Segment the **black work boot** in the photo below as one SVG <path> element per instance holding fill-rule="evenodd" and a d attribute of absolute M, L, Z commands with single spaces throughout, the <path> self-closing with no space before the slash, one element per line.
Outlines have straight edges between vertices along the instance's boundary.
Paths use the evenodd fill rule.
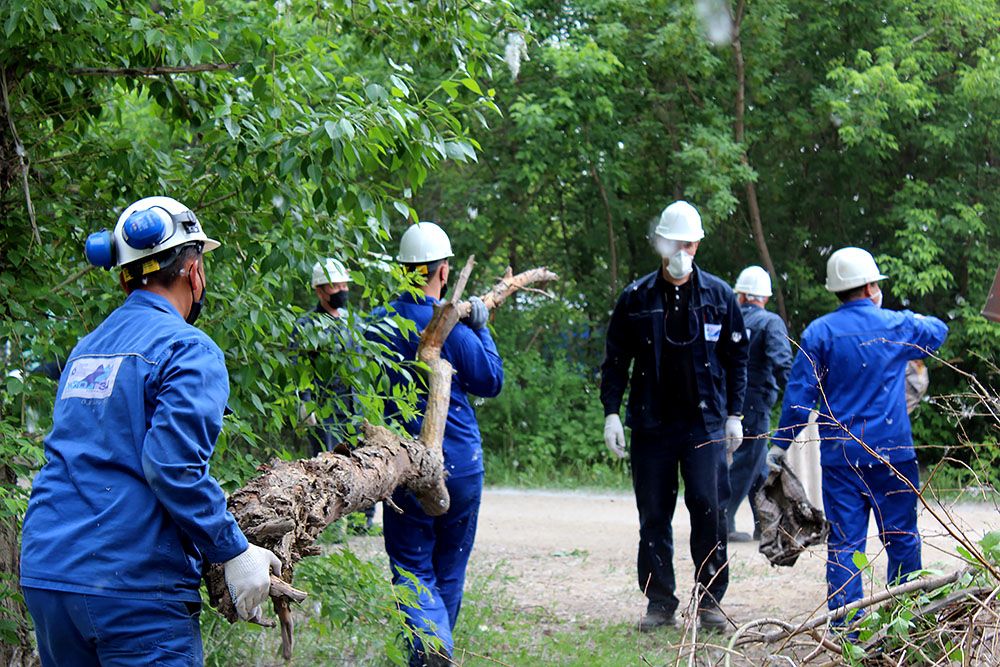
<path fill-rule="evenodd" d="M 723 630 L 729 627 L 730 623 L 724 614 L 715 606 L 699 609 L 699 621 L 702 628 L 708 630 Z"/>
<path fill-rule="evenodd" d="M 674 613 L 665 607 L 659 605 L 649 604 L 646 612 L 640 620 L 638 628 L 640 632 L 648 632 L 665 627 L 673 627 L 676 623 Z"/>

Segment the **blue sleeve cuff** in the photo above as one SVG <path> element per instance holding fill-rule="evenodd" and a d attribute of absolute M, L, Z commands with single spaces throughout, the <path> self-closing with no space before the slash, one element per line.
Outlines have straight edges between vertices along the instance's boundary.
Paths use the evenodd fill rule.
<path fill-rule="evenodd" d="M 211 563 L 223 563 L 241 554 L 248 548 L 249 544 L 247 539 L 242 532 L 232 515 L 227 512 L 230 522 L 224 533 L 219 536 L 218 542 L 211 547 L 205 549 L 204 555 Z"/>

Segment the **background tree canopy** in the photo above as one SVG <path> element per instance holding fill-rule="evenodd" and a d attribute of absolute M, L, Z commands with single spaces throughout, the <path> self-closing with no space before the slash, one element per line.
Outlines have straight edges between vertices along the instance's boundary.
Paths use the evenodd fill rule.
<path fill-rule="evenodd" d="M 826 257 L 836 247 L 855 244 L 873 250 L 886 274 L 887 305 L 939 315 L 952 327 L 941 356 L 984 378 L 1000 352 L 999 328 L 978 316 L 1000 251 L 1000 198 L 996 148 L 1000 143 L 1000 7 L 990 1 L 892 0 L 880 3 L 781 0 L 669 2 L 648 0 L 514 0 L 321 2 L 10 0 L 0 5 L 0 360 L 0 417 L 3 515 L 17 518 L 25 495 L 15 484 L 41 462 L 40 439 L 50 417 L 54 382 L 31 370 L 65 356 L 123 298 L 113 276 L 87 267 L 82 250 L 87 233 L 113 225 L 120 210 L 138 197 L 164 193 L 188 203 L 223 247 L 208 257 L 210 294 L 201 325 L 227 353 L 234 409 L 212 470 L 232 489 L 269 455 L 295 456 L 297 391 L 308 387 L 313 371 L 341 374 L 358 389 L 367 417 L 377 419 L 388 390 L 377 374 L 378 346 L 367 347 L 359 358 L 297 362 L 289 347 L 293 321 L 312 303 L 308 269 L 320 255 L 340 256 L 355 270 L 358 311 L 385 302 L 404 282 L 387 257 L 410 220 L 435 219 L 449 231 L 460 260 L 475 252 L 480 288 L 507 266 L 547 265 L 563 277 L 554 301 L 528 294 L 497 315 L 494 324 L 509 374 L 505 394 L 480 408 L 484 437 L 504 480 L 518 470 L 577 470 L 580 480 L 605 469 L 596 386 L 607 317 L 618 290 L 657 265 L 646 237 L 658 213 L 672 198 L 687 198 L 701 210 L 708 229 L 697 263 L 730 281 L 767 246 L 781 281 L 792 337 L 836 302 L 822 287 Z M 914 417 L 918 443 L 945 447 L 959 444 L 955 420 L 926 405 Z M 960 394 L 965 380 L 943 368 L 932 368 L 932 394 Z M 971 423 L 965 428 L 973 441 L 995 443 L 997 437 Z M 751 195 L 758 204 L 763 238 L 754 238 Z"/>

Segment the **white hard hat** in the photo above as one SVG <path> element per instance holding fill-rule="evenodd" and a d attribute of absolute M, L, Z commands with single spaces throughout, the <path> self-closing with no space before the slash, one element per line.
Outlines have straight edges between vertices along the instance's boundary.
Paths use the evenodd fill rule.
<path fill-rule="evenodd" d="M 117 222 L 113 233 L 103 230 L 88 237 L 86 244 L 86 255 L 91 264 L 105 268 L 127 265 L 185 244 L 196 241 L 203 242 L 203 253 L 220 247 L 219 241 L 208 238 L 193 212 L 188 207 L 169 197 L 156 196 L 141 199 L 132 204 L 123 211 Z M 160 269 L 156 261 L 143 265 L 141 276 Z"/>
<path fill-rule="evenodd" d="M 351 282 L 350 275 L 343 263 L 338 260 L 331 258 L 327 258 L 314 264 L 312 268 L 311 286 L 314 287 L 325 284 Z"/>
<path fill-rule="evenodd" d="M 694 242 L 702 240 L 705 236 L 700 215 L 693 205 L 683 200 L 678 200 L 666 207 L 662 212 L 658 223 L 654 231 L 655 234 L 666 239 L 687 242 Z"/>
<path fill-rule="evenodd" d="M 425 264 L 454 256 L 448 235 L 437 224 L 430 222 L 419 222 L 412 225 L 406 230 L 401 238 L 399 252 L 396 258 L 399 262 L 406 264 Z"/>
<path fill-rule="evenodd" d="M 835 293 L 845 291 L 887 278 L 887 276 L 881 274 L 872 255 L 864 249 L 853 247 L 845 247 L 834 252 L 830 257 L 827 263 L 826 289 Z"/>
<path fill-rule="evenodd" d="M 734 292 L 741 293 L 753 296 L 766 297 L 773 296 L 770 276 L 766 270 L 759 266 L 754 265 L 746 268 L 739 274 L 734 288 Z"/>

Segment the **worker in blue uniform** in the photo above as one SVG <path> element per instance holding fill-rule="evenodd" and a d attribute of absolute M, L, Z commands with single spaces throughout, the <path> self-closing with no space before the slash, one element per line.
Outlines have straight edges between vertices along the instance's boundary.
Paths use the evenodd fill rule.
<path fill-rule="evenodd" d="M 272 552 L 249 543 L 227 508 L 225 495 L 207 467 L 222 423 L 230 386 L 222 351 L 195 326 L 207 289 L 202 255 L 220 245 L 206 236 L 192 210 L 169 197 L 151 197 L 135 202 L 122 213 L 114 229 L 91 235 L 86 248 L 89 262 L 107 268 L 118 266 L 126 301 L 75 346 L 67 361 L 57 391 L 52 430 L 45 439 L 46 462 L 35 478 L 23 526 L 20 583 L 33 621 L 42 665 L 202 665 L 199 586 L 204 562 L 223 563 L 226 581 L 240 618 L 258 618 L 269 591 L 270 573 L 280 574 L 281 563 Z"/>
<path fill-rule="evenodd" d="M 792 355 L 786 327 L 780 316 L 765 309 L 772 292 L 771 280 L 766 270 L 758 266 L 749 266 L 741 272 L 734 287 L 741 310 L 749 339 L 748 382 L 744 405 L 744 438 L 742 444 L 733 452 L 729 470 L 731 492 L 727 510 L 729 542 L 746 542 L 759 539 L 760 532 L 754 495 L 766 480 L 767 468 L 765 461 L 771 412 L 780 391 L 784 386 L 792 361 Z M 745 498 L 749 500 L 754 519 L 754 529 L 752 534 L 736 530 L 735 518 L 737 510 Z"/>
<path fill-rule="evenodd" d="M 856 552 L 864 553 L 870 514 L 874 513 L 881 541 L 888 555 L 887 582 L 893 582 L 921 569 L 921 542 L 917 524 L 918 468 L 907 411 L 905 373 L 908 360 L 921 358 L 942 345 L 949 329 L 940 319 L 904 311 L 882 309 L 881 273 L 872 255 L 863 249 L 848 246 L 833 253 L 827 263 L 826 289 L 837 294 L 841 307 L 813 321 L 804 331 L 785 392 L 780 422 L 767 455 L 767 464 L 776 468 L 798 430 L 806 425 L 811 408 L 818 411 L 824 511 L 832 527 L 828 541 L 828 607 L 832 610 L 862 598 L 864 586 L 852 556 Z"/>
<path fill-rule="evenodd" d="M 391 499 L 402 512 L 387 509 L 383 514 L 385 547 L 390 560 L 394 584 L 408 585 L 416 591 L 417 605 L 403 607 L 411 626 L 427 636 L 436 637 L 440 646 L 426 646 L 418 635 L 412 645 L 410 665 L 449 664 L 454 648 L 452 633 L 461 607 L 466 569 L 475 537 L 483 483 L 484 466 L 480 432 L 469 396 L 494 397 L 501 391 L 504 377 L 502 361 L 487 327 L 488 311 L 481 299 L 471 297 L 471 314 L 455 326 L 443 345 L 442 356 L 455 368 L 443 442 L 443 456 L 451 509 L 442 516 L 434 517 L 425 514 L 414 494 L 406 488 L 397 489 Z M 417 331 L 422 331 L 432 319 L 433 308 L 445 295 L 450 271 L 448 259 L 453 256 L 449 237 L 437 224 L 422 221 L 409 227 L 402 237 L 397 259 L 419 284 L 420 294 L 403 293 L 387 307 L 374 310 L 369 336 L 388 345 L 402 363 L 415 361 L 419 337 L 388 325 L 392 313 L 413 322 Z M 409 433 L 418 435 L 423 421 L 419 417 L 403 423 Z M 390 374 L 390 381 L 397 386 L 414 381 L 395 372 Z M 417 410 L 422 414 L 426 404 L 426 392 L 422 390 Z M 399 419 L 391 405 L 387 407 L 387 419 Z M 417 587 L 405 572 L 417 579 Z"/>
<path fill-rule="evenodd" d="M 743 318 L 735 296 L 727 283 L 694 265 L 694 256 L 704 235 L 700 214 L 691 204 L 679 200 L 665 208 L 655 229 L 654 244 L 662 260 L 658 269 L 627 286 L 617 301 L 607 330 L 606 355 L 602 366 L 601 399 L 605 414 L 604 442 L 615 456 L 625 457 L 625 436 L 619 413 L 625 390 L 629 389 L 626 423 L 632 428 L 630 449 L 633 484 L 639 516 L 638 584 L 649 602 L 638 627 L 642 632 L 674 624 L 678 603 L 673 565 L 674 546 L 671 524 L 678 492 L 678 467 L 684 480 L 685 502 L 691 517 L 691 550 L 698 585 L 698 619 L 703 627 L 720 629 L 729 623 L 719 607 L 728 585 L 726 506 L 730 489 L 725 455 L 743 442 L 742 410 L 746 385 L 747 343 Z"/>

